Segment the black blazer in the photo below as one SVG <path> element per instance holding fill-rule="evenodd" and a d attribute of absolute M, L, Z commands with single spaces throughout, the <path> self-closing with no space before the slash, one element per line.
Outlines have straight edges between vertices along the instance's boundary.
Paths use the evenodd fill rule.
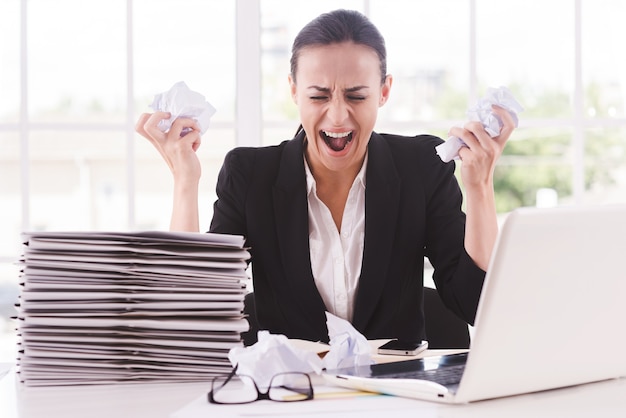
<path fill-rule="evenodd" d="M 464 249 L 465 216 L 461 209 L 462 195 L 454 173 L 454 163 L 442 164 L 434 149 L 442 140 L 432 136 L 406 137 L 373 133 L 368 146 L 368 164 L 366 173 L 365 234 L 363 263 L 354 309 L 353 326 L 368 338 L 396 338 L 425 339 L 423 305 L 423 257 L 427 256 L 435 269 L 434 280 L 444 303 L 453 311 L 468 322 L 473 323 L 485 273 L 474 264 Z M 228 153 L 218 178 L 214 214 L 210 230 L 214 232 L 244 235 L 250 248 L 257 316 L 261 328 L 293 338 L 328 341 L 324 304 L 314 282 L 310 261 L 305 168 L 303 160 L 304 132 L 293 139 L 274 146 L 255 148 L 237 148 Z"/>

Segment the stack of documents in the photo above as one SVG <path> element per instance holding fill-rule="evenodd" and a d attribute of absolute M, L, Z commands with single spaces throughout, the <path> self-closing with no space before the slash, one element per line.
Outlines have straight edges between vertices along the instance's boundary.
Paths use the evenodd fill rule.
<path fill-rule="evenodd" d="M 202 381 L 231 370 L 227 356 L 230 349 L 242 345 L 241 333 L 248 330 L 248 322 L 242 315 L 248 254 L 241 236 L 217 234 L 161 232 L 116 233 L 38 232 L 23 234 L 24 249 L 21 278 L 22 289 L 18 309 L 18 370 L 20 380 L 31 386 L 91 384 L 156 381 L 161 382 Z"/>

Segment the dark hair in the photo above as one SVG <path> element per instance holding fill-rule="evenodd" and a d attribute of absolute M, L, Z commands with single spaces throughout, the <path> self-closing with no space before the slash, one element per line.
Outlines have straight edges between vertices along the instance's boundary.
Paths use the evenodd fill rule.
<path fill-rule="evenodd" d="M 357 11 L 341 9 L 322 14 L 306 25 L 297 35 L 292 46 L 292 54 L 290 62 L 292 78 L 295 82 L 299 56 L 302 49 L 308 47 L 334 44 L 345 42 L 351 42 L 372 48 L 377 54 L 380 62 L 381 78 L 381 85 L 385 82 L 387 73 L 386 62 L 386 51 L 384 39 L 378 30 L 366 16 Z"/>

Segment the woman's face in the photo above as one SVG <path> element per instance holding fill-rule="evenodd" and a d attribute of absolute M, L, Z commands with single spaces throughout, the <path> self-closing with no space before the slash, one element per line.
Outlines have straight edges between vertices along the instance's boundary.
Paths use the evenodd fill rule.
<path fill-rule="evenodd" d="M 337 44 L 304 48 L 299 54 L 296 78 L 297 83 L 290 77 L 292 96 L 299 109 L 301 122 L 306 133 L 308 144 L 306 150 L 307 160 L 311 166 L 314 174 L 324 170 L 329 170 L 334 172 L 350 170 L 356 174 L 360 168 L 376 121 L 378 109 L 387 101 L 391 84 L 391 76 L 387 77 L 385 83 L 381 85 L 380 62 L 375 51 L 366 46 L 346 42 Z"/>

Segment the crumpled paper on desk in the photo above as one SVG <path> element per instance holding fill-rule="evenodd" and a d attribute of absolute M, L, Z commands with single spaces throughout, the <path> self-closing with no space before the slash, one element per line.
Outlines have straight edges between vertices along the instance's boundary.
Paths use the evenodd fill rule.
<path fill-rule="evenodd" d="M 235 347 L 230 350 L 228 357 L 233 366 L 238 365 L 237 374 L 250 376 L 256 382 L 259 387 L 268 387 L 272 377 L 280 373 L 291 372 L 315 373 L 320 374 L 322 370 L 373 364 L 371 353 L 371 348 L 366 338 L 355 329 L 350 323 L 327 312 L 327 326 L 329 330 L 330 348 L 322 360 L 315 352 L 298 348 L 290 344 L 286 336 L 279 334 L 271 334 L 267 331 L 258 331 L 258 342 L 248 347 Z"/>
<path fill-rule="evenodd" d="M 258 331 L 258 342 L 248 347 L 234 347 L 229 352 L 228 358 L 233 366 L 238 365 L 237 374 L 250 376 L 259 387 L 267 388 L 273 376 L 287 372 L 320 373 L 322 369 L 322 360 L 316 353 L 296 348 L 289 343 L 286 336 L 279 334 L 271 334 L 267 331 Z"/>
<path fill-rule="evenodd" d="M 326 312 L 327 320 L 327 326 L 329 331 L 330 345 L 330 349 L 324 358 L 324 367 L 327 369 L 332 369 L 373 364 L 371 348 L 366 338 L 361 334 L 347 321 Z"/>
<path fill-rule="evenodd" d="M 489 88 L 484 98 L 479 100 L 476 105 L 468 110 L 467 114 L 470 121 L 478 121 L 482 123 L 486 131 L 492 138 L 499 135 L 502 125 L 499 119 L 493 112 L 492 106 L 496 105 L 505 109 L 510 113 L 517 128 L 518 124 L 518 118 L 517 113 L 523 111 L 523 107 L 516 100 L 508 88 L 502 86 L 498 88 Z M 458 152 L 462 147 L 467 145 L 459 138 L 455 137 L 450 137 L 442 144 L 435 147 L 437 153 L 444 162 L 448 162 L 459 158 Z"/>
<path fill-rule="evenodd" d="M 185 82 L 181 81 L 173 85 L 170 90 L 156 95 L 150 107 L 156 111 L 170 112 L 171 117 L 160 121 L 158 128 L 165 133 L 169 130 L 174 120 L 180 117 L 184 117 L 191 118 L 197 121 L 200 128 L 200 133 L 204 134 L 209 126 L 210 119 L 216 110 L 205 98 L 202 94 L 189 89 Z M 183 129 L 182 136 L 186 133 Z"/>

